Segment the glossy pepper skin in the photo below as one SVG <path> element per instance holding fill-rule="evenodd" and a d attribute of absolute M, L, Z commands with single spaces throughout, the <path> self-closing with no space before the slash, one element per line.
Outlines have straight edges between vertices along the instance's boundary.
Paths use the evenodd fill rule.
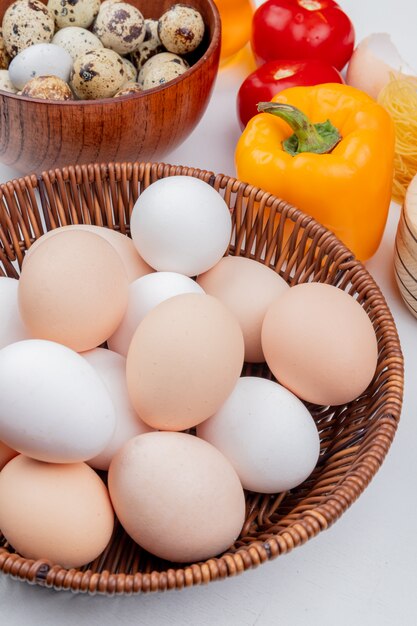
<path fill-rule="evenodd" d="M 250 120 L 238 142 L 235 155 L 236 168 L 238 178 L 268 191 L 292 204 L 313 217 L 335 233 L 360 260 L 365 261 L 376 252 L 383 234 L 390 204 L 393 172 L 394 140 L 394 128 L 390 117 L 386 111 L 366 94 L 350 86 L 332 83 L 310 87 L 297 87 L 281 91 L 272 101 L 293 105 L 306 114 L 312 123 L 319 123 L 328 120 L 340 131 L 341 139 L 328 155 L 305 152 L 292 157 L 281 144 L 294 133 L 286 122 L 268 113 L 260 113 Z"/>

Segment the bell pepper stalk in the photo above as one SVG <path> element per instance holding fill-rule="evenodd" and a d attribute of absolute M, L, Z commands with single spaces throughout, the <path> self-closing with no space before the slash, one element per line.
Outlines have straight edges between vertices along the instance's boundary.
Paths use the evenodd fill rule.
<path fill-rule="evenodd" d="M 272 114 L 277 116 L 287 122 L 294 132 L 293 134 L 282 142 L 283 149 L 293 156 L 305 152 L 309 152 L 319 154 L 325 154 L 331 152 L 341 139 L 341 135 L 338 129 L 328 120 L 319 123 L 313 124 L 304 113 L 292 105 L 272 102 L 262 102 L 257 105 L 258 111 Z"/>

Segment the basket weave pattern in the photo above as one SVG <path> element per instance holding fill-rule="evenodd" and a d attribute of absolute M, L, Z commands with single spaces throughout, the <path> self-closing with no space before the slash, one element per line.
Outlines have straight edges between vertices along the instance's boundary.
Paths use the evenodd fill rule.
<path fill-rule="evenodd" d="M 348 292 L 358 300 L 372 320 L 378 339 L 379 353 L 377 370 L 369 388 L 355 401 L 337 408 L 309 406 L 320 432 L 321 448 L 319 463 L 311 476 L 299 487 L 289 492 L 270 496 L 246 492 L 246 521 L 240 537 L 228 552 L 205 562 L 185 566 L 165 562 L 140 549 L 117 523 L 112 540 L 104 553 L 85 568 L 68 570 L 44 560 L 34 561 L 16 555 L 0 532 L 0 570 L 16 578 L 43 586 L 91 593 L 126 594 L 187 587 L 234 575 L 290 551 L 329 527 L 361 494 L 381 465 L 394 437 L 400 415 L 403 392 L 403 359 L 394 321 L 379 289 L 365 269 L 329 231 L 298 210 L 268 193 L 229 177 L 195 169 L 155 163 L 128 163 L 70 167 L 12 181 L 0 186 L 0 274 L 18 278 L 25 252 L 45 231 L 63 225 L 75 223 L 94 223 L 129 234 L 129 217 L 139 193 L 158 178 L 174 175 L 191 175 L 208 182 L 224 197 L 232 212 L 233 232 L 230 254 L 246 256 L 262 262 L 278 272 L 291 285 L 311 281 L 330 283 Z M 266 364 L 248 365 L 244 369 L 245 374 L 273 378 Z"/>

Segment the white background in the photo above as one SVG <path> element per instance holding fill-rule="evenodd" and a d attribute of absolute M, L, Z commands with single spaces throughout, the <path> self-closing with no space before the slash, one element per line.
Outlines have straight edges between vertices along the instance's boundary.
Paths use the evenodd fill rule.
<path fill-rule="evenodd" d="M 68 626 L 134 624 L 212 626 L 262 626 L 279 624 L 283 626 L 414 626 L 417 621 L 417 322 L 403 305 L 393 278 L 392 262 L 394 237 L 400 209 L 393 203 L 383 243 L 377 254 L 367 265 L 384 293 L 398 326 L 406 363 L 406 389 L 401 423 L 393 445 L 383 466 L 361 498 L 332 528 L 291 553 L 236 578 L 178 592 L 119 598 L 90 597 L 50 591 L 14 581 L 0 573 L 0 625 Z M 200 125 L 181 147 L 165 158 L 166 162 L 194 166 L 234 175 L 233 152 L 239 133 L 235 115 L 235 94 L 248 69 L 242 60 L 241 65 L 223 69 L 219 76 L 214 96 Z M 339 0 L 356 26 L 357 40 L 372 32 L 389 32 L 400 51 L 412 66 L 417 67 L 417 0 Z M 4 182 L 18 173 L 8 168 L 0 167 L 0 180 Z"/>

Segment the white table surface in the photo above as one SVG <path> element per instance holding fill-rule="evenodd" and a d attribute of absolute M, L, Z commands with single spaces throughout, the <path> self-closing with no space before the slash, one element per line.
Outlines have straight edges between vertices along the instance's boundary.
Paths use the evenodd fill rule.
<path fill-rule="evenodd" d="M 378 252 L 367 266 L 384 293 L 396 321 L 405 357 L 406 388 L 401 423 L 387 459 L 367 490 L 333 527 L 291 553 L 240 576 L 206 586 L 143 596 L 106 598 L 59 593 L 18 582 L 0 574 L 0 624 L 6 626 L 38 625 L 47 626 L 81 626 L 95 624 L 114 626 L 121 624 L 216 626 L 263 626 L 279 624 L 283 626 L 353 626 L 414 626 L 417 622 L 417 414 L 417 322 L 403 304 L 393 278 L 393 244 L 400 208 L 392 203 L 384 239 Z M 239 131 L 235 115 L 235 94 L 247 71 L 244 62 L 221 70 L 212 100 L 201 123 L 185 143 L 166 158 L 166 162 L 194 166 L 234 175 L 233 154 Z M 339 0 L 355 24 L 358 41 L 371 32 L 389 32 L 404 57 L 417 68 L 417 0 Z M 0 180 L 5 181 L 17 175 L 13 169 L 0 166 Z"/>

